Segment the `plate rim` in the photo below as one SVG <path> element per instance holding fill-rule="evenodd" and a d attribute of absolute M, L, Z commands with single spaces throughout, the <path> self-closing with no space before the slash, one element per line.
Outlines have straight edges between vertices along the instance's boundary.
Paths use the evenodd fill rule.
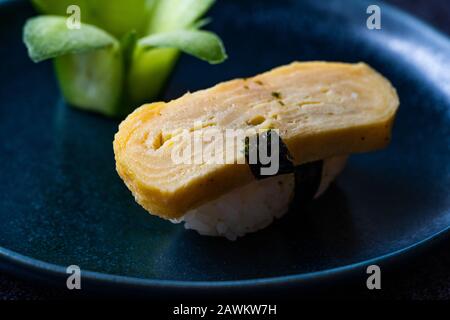
<path fill-rule="evenodd" d="M 363 268 L 370 265 L 376 264 L 393 262 L 401 257 L 405 257 L 426 247 L 433 242 L 437 242 L 446 239 L 450 234 L 450 226 L 406 247 L 372 258 L 341 266 L 318 271 L 297 274 L 269 277 L 255 278 L 239 280 L 217 280 L 211 281 L 203 280 L 199 281 L 193 280 L 175 280 L 143 278 L 111 274 L 87 270 L 81 270 L 83 282 L 98 283 L 109 285 L 149 289 L 165 288 L 166 289 L 219 289 L 240 288 L 244 287 L 249 288 L 258 288 L 271 286 L 275 285 L 307 283 L 315 280 L 321 280 L 338 275 L 346 274 Z M 34 271 L 45 276 L 62 277 L 67 277 L 66 267 L 29 257 L 8 249 L 0 247 L 0 270 L 8 271 L 2 262 L 11 263 L 22 268 L 27 271 Z"/>
<path fill-rule="evenodd" d="M 178 280 L 143 278 L 132 276 L 119 275 L 87 270 L 82 269 L 82 280 L 93 283 L 148 289 L 209 289 L 258 288 L 276 285 L 305 283 L 349 273 L 369 265 L 390 262 L 404 256 L 410 255 L 429 244 L 442 240 L 450 235 L 450 225 L 443 229 L 425 238 L 407 246 L 375 257 L 336 267 L 317 271 L 279 276 L 254 278 L 238 280 L 216 280 L 212 281 L 204 280 Z M 67 277 L 66 267 L 36 259 L 5 248 L 0 245 L 0 271 L 7 273 L 24 275 L 26 271 L 32 271 L 31 279 L 40 275 L 53 278 L 60 277 Z M 384 12 L 401 18 L 404 23 L 427 32 L 428 40 L 444 43 L 450 46 L 450 40 L 448 35 L 430 24 L 395 6 L 378 0 L 376 4 L 382 4 Z M 9 5 L 20 4 L 24 0 L 0 0 L 0 10 Z M 12 271 L 7 265 L 21 268 L 22 272 L 17 270 Z"/>

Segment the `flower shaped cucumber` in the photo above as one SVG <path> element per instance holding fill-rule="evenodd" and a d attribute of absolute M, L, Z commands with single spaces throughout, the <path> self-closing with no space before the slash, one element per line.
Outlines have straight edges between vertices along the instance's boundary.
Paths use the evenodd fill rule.
<path fill-rule="evenodd" d="M 25 24 L 23 36 L 30 57 L 35 63 L 48 59 L 53 59 L 60 87 L 67 102 L 77 107 L 115 117 L 123 117 L 141 104 L 155 99 L 160 92 L 172 70 L 181 51 L 213 64 L 224 62 L 227 56 L 221 40 L 214 33 L 198 30 L 208 22 L 201 18 L 212 5 L 214 0 L 47 0 L 33 0 L 34 4 L 39 11 L 46 14 L 29 19 Z M 81 23 L 79 30 L 67 27 L 67 8 L 71 5 L 76 5 L 80 8 Z"/>

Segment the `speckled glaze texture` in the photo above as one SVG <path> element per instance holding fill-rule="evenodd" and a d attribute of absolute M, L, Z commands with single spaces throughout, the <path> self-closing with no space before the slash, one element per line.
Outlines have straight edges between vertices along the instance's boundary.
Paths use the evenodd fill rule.
<path fill-rule="evenodd" d="M 284 281 L 294 281 L 313 271 L 318 278 L 326 270 L 360 262 L 402 250 L 447 229 L 450 224 L 450 49 L 449 40 L 416 20 L 382 4 L 382 30 L 370 31 L 365 27 L 367 2 L 343 0 L 323 1 L 278 0 L 274 1 L 226 0 L 218 2 L 210 14 L 214 19 L 210 28 L 222 36 L 230 57 L 225 64 L 212 66 L 183 55 L 161 98 L 165 100 L 236 77 L 246 77 L 295 60 L 365 61 L 389 79 L 397 89 L 401 103 L 390 147 L 378 152 L 352 156 L 346 169 L 331 189 L 307 210 L 290 213 L 267 229 L 233 242 L 222 239 L 204 237 L 150 215 L 138 206 L 116 173 L 111 143 L 119 122 L 70 108 L 63 102 L 53 75 L 51 63 L 32 64 L 21 41 L 21 28 L 26 18 L 34 14 L 31 7 L 23 2 L 0 5 L 0 57 L 1 61 L 0 112 L 0 255 L 8 256 L 0 266 L 14 273 L 16 261 L 40 268 L 33 259 L 26 262 L 14 253 L 62 266 L 77 264 L 84 270 L 145 279 L 134 282 L 148 287 L 165 286 L 168 279 L 188 282 L 167 282 L 168 286 L 194 285 L 193 281 L 214 281 L 260 279 L 279 276 Z M 228 285 L 242 286 L 252 282 L 233 282 Z M 101 282 L 109 276 L 90 275 Z M 118 285 L 128 280 L 121 278 Z"/>

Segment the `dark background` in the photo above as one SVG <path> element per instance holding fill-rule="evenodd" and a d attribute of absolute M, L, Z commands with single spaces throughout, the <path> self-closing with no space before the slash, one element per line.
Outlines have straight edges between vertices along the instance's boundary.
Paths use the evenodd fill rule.
<path fill-rule="evenodd" d="M 308 297 L 314 297 L 370 299 L 450 299 L 450 238 L 446 237 L 438 242 L 430 249 L 409 260 L 394 270 L 383 270 L 382 285 L 382 290 L 376 291 L 370 291 L 359 285 L 351 284 L 324 289 Z M 62 291 L 57 289 L 35 284 L 0 273 L 0 300 L 35 300 L 64 298 L 71 294 L 66 290 Z M 446 0 L 386 0 L 386 2 L 393 4 L 428 22 L 436 28 L 450 35 L 450 2 Z"/>

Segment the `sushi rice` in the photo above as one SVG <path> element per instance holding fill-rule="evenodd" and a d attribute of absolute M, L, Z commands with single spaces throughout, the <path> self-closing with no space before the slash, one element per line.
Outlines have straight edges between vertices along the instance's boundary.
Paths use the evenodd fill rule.
<path fill-rule="evenodd" d="M 256 180 L 232 191 L 218 198 L 189 211 L 181 219 L 170 219 L 174 223 L 184 222 L 184 228 L 194 230 L 203 235 L 225 237 L 230 240 L 234 240 L 246 234 L 260 230 L 271 224 L 275 218 L 281 218 L 288 210 L 294 196 L 295 182 L 294 174 L 284 174 L 260 180 Z M 348 156 L 337 156 L 324 160 L 321 182 L 315 197 L 316 198 L 323 194 L 334 179 L 338 176 L 345 166 Z"/>

